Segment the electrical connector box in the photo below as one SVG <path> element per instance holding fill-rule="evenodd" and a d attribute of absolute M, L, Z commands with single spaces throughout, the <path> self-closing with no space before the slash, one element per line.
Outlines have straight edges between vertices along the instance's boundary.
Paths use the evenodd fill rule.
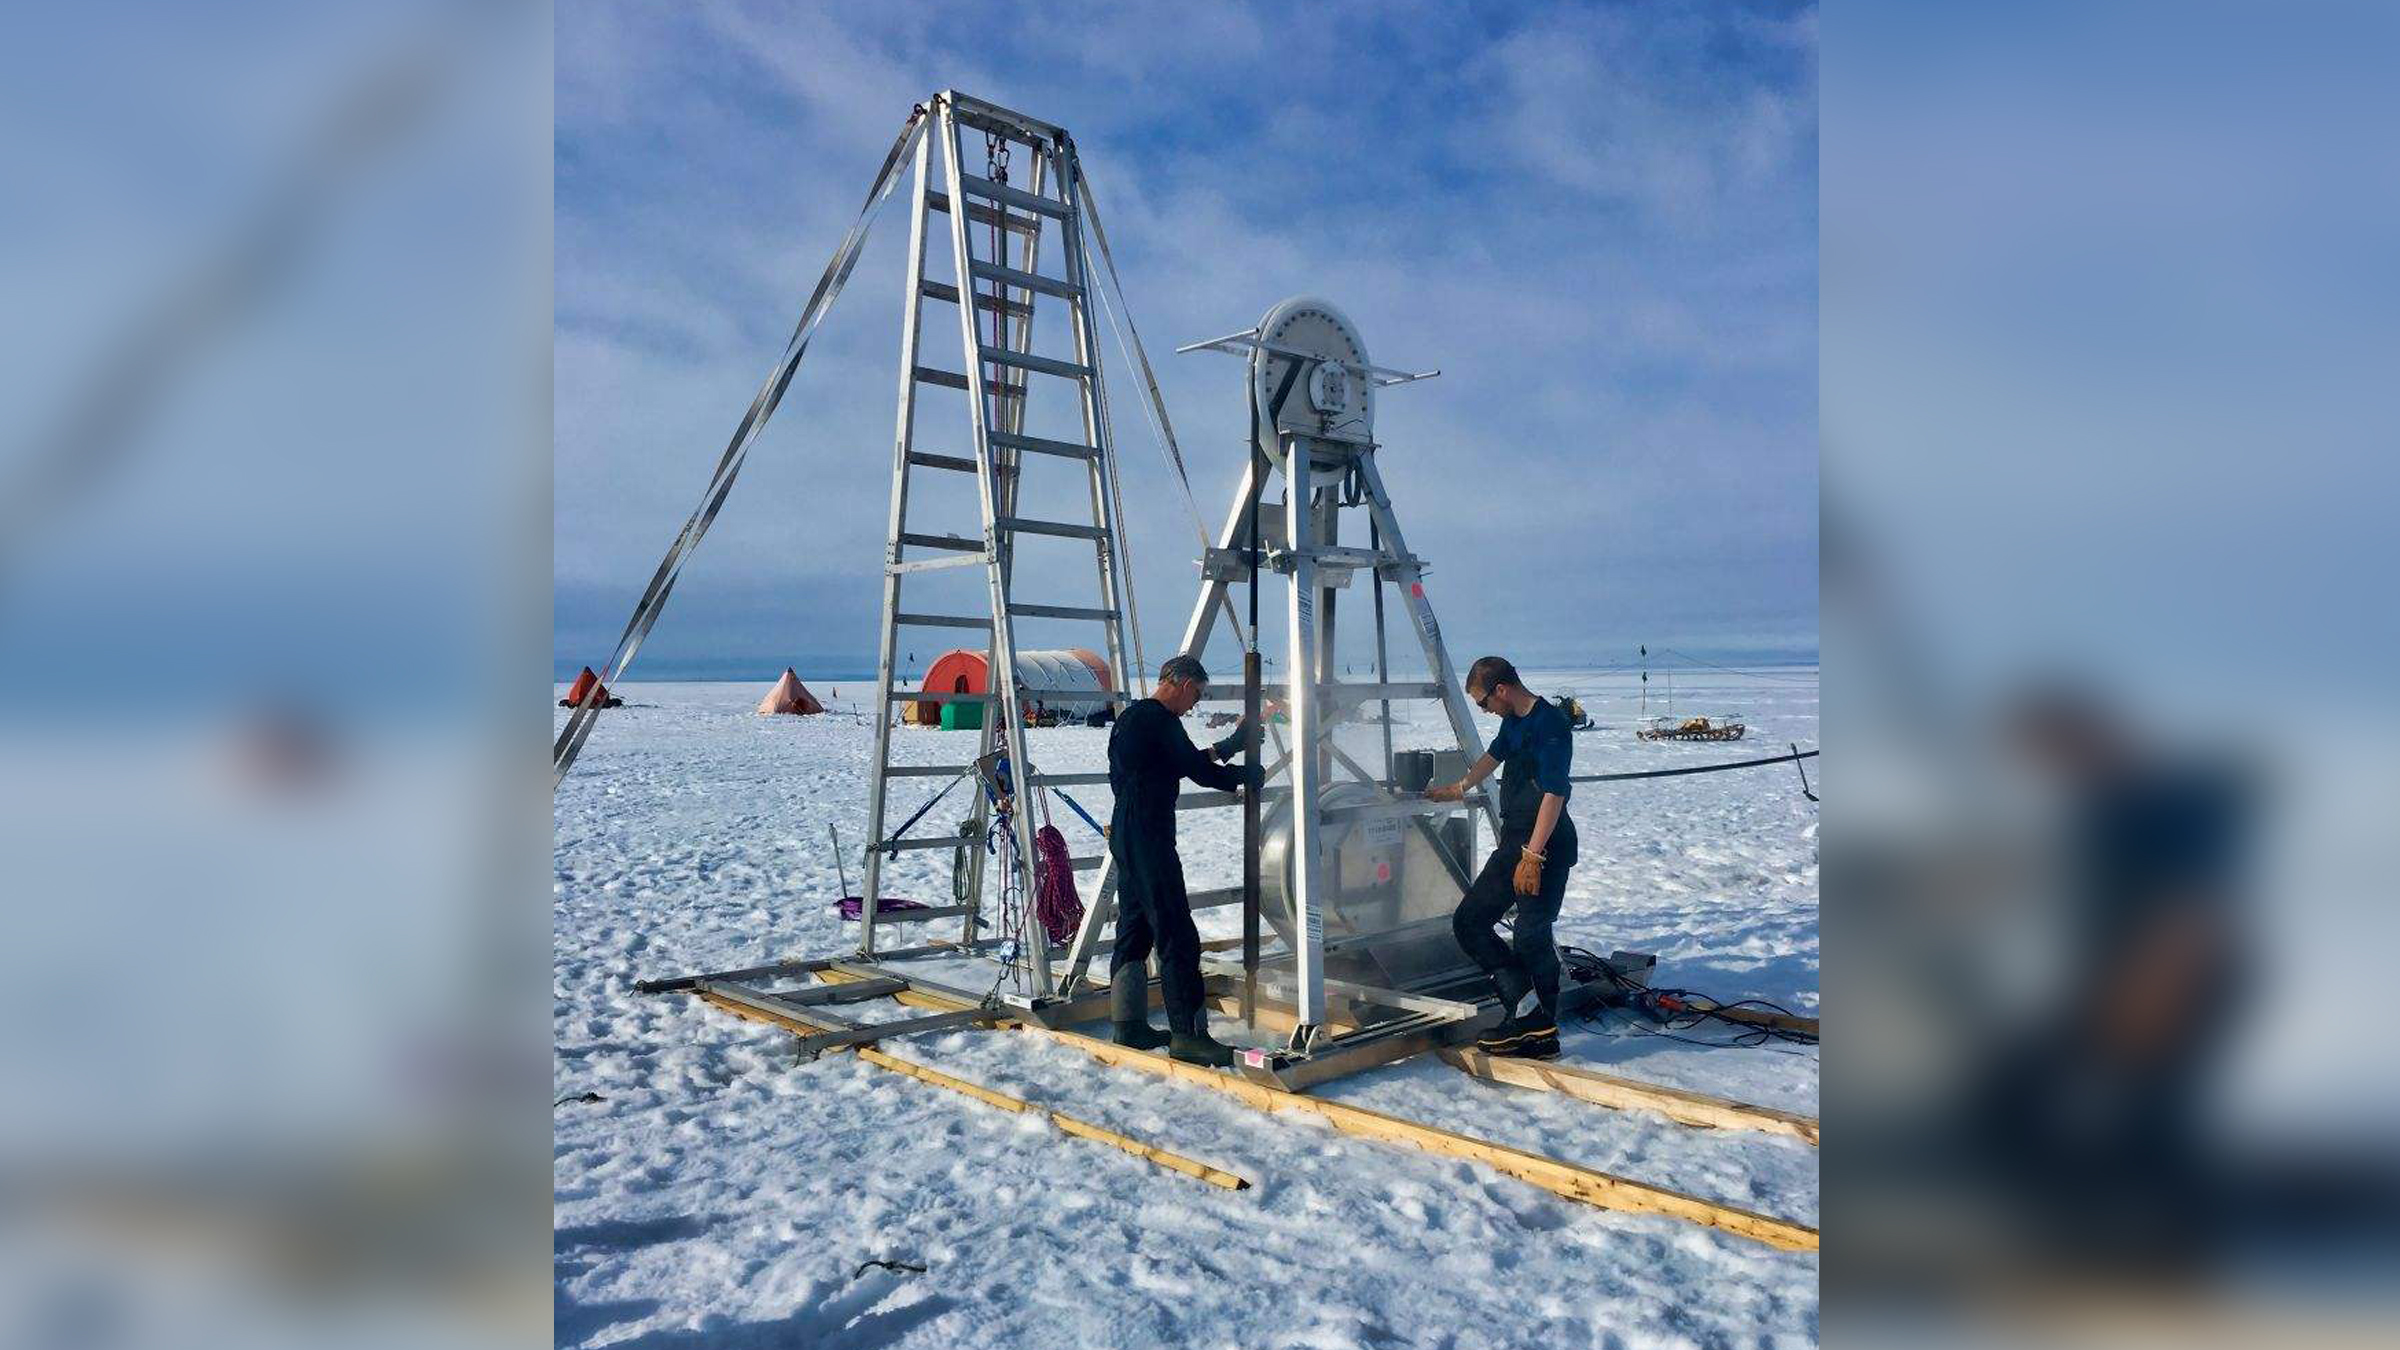
<path fill-rule="evenodd" d="M 1607 958 L 1608 965 L 1618 978 L 1630 984 L 1648 988 L 1655 969 L 1657 959 L 1655 954 L 1619 950 L 1611 952 Z"/>

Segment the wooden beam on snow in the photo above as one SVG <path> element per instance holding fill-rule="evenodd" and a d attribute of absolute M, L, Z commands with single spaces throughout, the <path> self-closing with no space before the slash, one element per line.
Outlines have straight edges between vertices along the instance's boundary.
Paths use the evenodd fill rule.
<path fill-rule="evenodd" d="M 1437 1052 L 1446 1063 L 1482 1080 L 1561 1094 L 1615 1109 L 1654 1111 L 1680 1123 L 1699 1127 L 1749 1130 L 1786 1135 L 1817 1147 L 1819 1143 L 1819 1121 L 1809 1117 L 1557 1063 L 1488 1055 L 1470 1046 L 1444 1049 Z"/>
<path fill-rule="evenodd" d="M 1615 1211 L 1664 1215 L 1726 1231 L 1787 1250 L 1819 1250 L 1819 1232 L 1809 1227 L 1356 1106 L 1284 1091 L 1229 1073 L 1177 1061 L 1159 1053 L 1136 1051 L 1086 1034 L 1018 1021 L 1004 1024 L 1069 1044 L 1113 1065 L 1132 1068 L 1214 1089 L 1265 1113 L 1314 1113 L 1346 1133 L 1473 1160 L 1563 1197 Z M 967 1004 L 917 989 L 894 996 L 902 1003 L 932 1009 L 957 1009 Z M 822 978 L 832 980 L 865 978 L 847 971 L 826 971 Z"/>
<path fill-rule="evenodd" d="M 860 1050 L 860 1057 L 871 1063 L 971 1097 L 1003 1110 L 1038 1116 L 1067 1134 L 1094 1140 L 1219 1187 L 1234 1190 L 1248 1189 L 1250 1184 L 1245 1178 L 1138 1140 L 1096 1124 L 940 1072 L 922 1064 L 904 1060 L 869 1046 Z"/>
<path fill-rule="evenodd" d="M 1266 1113 L 1313 1113 L 1343 1132 L 1475 1161 L 1566 1198 L 1617 1211 L 1668 1216 L 1729 1232 L 1787 1250 L 1817 1251 L 1820 1239 L 1816 1229 L 1481 1139 L 1345 1103 L 1275 1089 L 1235 1075 L 1120 1046 L 1078 1033 L 1050 1031 L 1018 1022 L 1018 1027 L 1069 1042 L 1107 1063 L 1142 1070 L 1215 1089 Z"/>
<path fill-rule="evenodd" d="M 1160 1166 L 1225 1189 L 1246 1190 L 1252 1184 L 1245 1178 L 1073 1116 L 941 1072 L 865 1043 L 831 1047 L 832 1052 L 850 1051 L 869 1064 L 956 1092 L 1011 1113 L 1037 1115 L 1066 1134 L 1099 1142 Z M 712 990 L 702 990 L 697 997 L 741 1017 L 783 1027 L 807 1037 L 856 1028 L 842 1020 L 792 1009 L 773 1009 L 732 999 Z"/>

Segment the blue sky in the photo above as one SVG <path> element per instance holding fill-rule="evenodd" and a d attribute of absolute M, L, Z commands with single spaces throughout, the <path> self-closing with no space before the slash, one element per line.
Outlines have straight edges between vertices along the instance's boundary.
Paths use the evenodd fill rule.
<path fill-rule="evenodd" d="M 1814 658 L 1817 633 L 1817 22 L 1813 8 L 1721 5 L 1049 5 L 997 19 L 992 6 L 599 5 L 562 6 L 557 22 L 555 656 L 566 667 L 602 660 L 852 214 L 911 102 L 948 85 L 1057 121 L 1075 133 L 1191 468 L 1203 516 L 1220 517 L 1238 476 L 1245 411 L 1236 362 L 1171 347 L 1246 326 L 1285 295 L 1317 293 L 1348 310 L 1377 360 L 1445 374 L 1386 395 L 1378 426 L 1385 475 L 1453 646 L 1550 663 L 1623 661 L 1640 641 L 1721 658 Z M 892 209 L 636 669 L 653 677 L 872 664 L 885 516 L 906 212 Z M 1109 370 L 1144 629 L 1153 664 L 1173 641 L 1193 598 L 1193 525 L 1115 360 Z"/>

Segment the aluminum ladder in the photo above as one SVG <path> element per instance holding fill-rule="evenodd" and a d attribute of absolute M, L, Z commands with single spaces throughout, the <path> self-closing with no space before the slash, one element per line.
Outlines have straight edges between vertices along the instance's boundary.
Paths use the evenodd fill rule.
<path fill-rule="evenodd" d="M 1035 917 L 1034 817 L 1023 788 L 1106 782 L 1106 775 L 1030 773 L 1024 708 L 1048 699 L 1090 699 L 1090 692 L 1019 685 L 1017 620 L 1026 618 L 1096 624 L 1103 630 L 1112 705 L 1128 700 L 1140 655 L 1132 643 L 1129 576 L 1118 522 L 1122 514 L 1094 324 L 1084 234 L 1084 181 L 1072 139 L 1057 126 L 949 90 L 933 98 L 916 152 L 876 698 L 877 719 L 859 950 L 871 958 L 886 925 L 961 917 L 965 945 L 982 938 L 985 842 L 992 804 L 978 785 L 968 831 L 887 839 L 894 780 L 934 779 L 937 792 L 974 765 L 894 763 L 894 714 L 901 705 L 981 704 L 985 711 L 976 758 L 1004 751 L 1021 800 L 1011 819 L 1008 892 L 1017 902 L 1001 927 L 1022 937 L 1016 961 L 1029 998 L 1053 997 L 1052 953 Z M 903 629 L 981 631 L 986 637 L 987 693 L 906 690 L 895 684 Z M 1011 586 L 1017 543 L 1028 534 L 1089 541 L 1097 576 L 1096 606 L 1018 602 Z M 880 911 L 884 864 L 900 851 L 963 848 L 972 854 L 962 902 L 923 910 Z M 971 475 L 981 518 L 973 533 L 935 532 L 910 518 L 912 476 L 919 473 Z M 1081 469 L 1089 513 L 1086 520 L 1041 519 L 1019 514 L 1020 489 L 1029 467 L 1054 461 Z M 904 609 L 904 586 L 925 572 L 981 567 L 987 582 L 981 614 Z M 918 397 L 928 386 L 966 394 L 970 454 L 917 448 Z M 1026 434 L 1026 404 L 1039 380 L 1071 386 L 1083 432 L 1077 441 Z M 924 364 L 923 323 L 928 302 L 956 312 L 962 343 L 960 369 Z M 1033 352 L 1035 306 L 1046 298 L 1064 306 L 1072 349 L 1052 356 Z M 929 273 L 929 233 L 938 219 L 947 225 L 951 266 L 948 280 Z M 1058 272 L 1043 273 L 1042 242 L 1057 235 Z M 968 172 L 970 135 L 983 138 L 982 174 Z M 1024 166 L 1022 186 L 1005 181 L 1011 160 Z"/>

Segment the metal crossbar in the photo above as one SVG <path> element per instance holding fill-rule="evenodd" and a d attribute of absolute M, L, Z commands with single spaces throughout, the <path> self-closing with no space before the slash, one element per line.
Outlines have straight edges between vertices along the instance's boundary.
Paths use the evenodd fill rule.
<path fill-rule="evenodd" d="M 838 1027 L 799 1037 L 795 1048 L 804 1060 L 831 1049 L 870 1044 L 885 1040 L 998 1020 L 1003 1014 L 989 1008 L 977 1007 L 885 1022 Z M 769 1014 L 781 1012 L 806 1016 L 806 1009 L 823 1000 L 764 992 L 736 983 L 706 979 L 695 985 L 692 992 Z M 907 987 L 903 981 L 889 981 L 888 993 Z"/>

